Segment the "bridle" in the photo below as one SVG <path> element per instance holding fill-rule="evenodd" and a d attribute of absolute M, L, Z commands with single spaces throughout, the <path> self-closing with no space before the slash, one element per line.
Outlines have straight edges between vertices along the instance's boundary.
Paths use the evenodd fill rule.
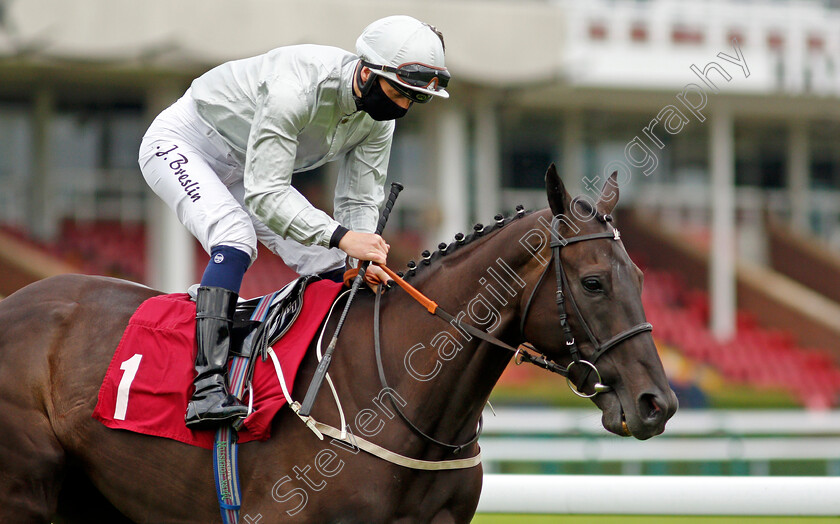
<path fill-rule="evenodd" d="M 600 357 L 619 344 L 641 333 L 652 331 L 652 325 L 646 321 L 621 332 L 601 344 L 595 336 L 578 307 L 571 290 L 561 257 L 561 249 L 570 244 L 600 239 L 620 240 L 620 231 L 613 227 L 611 231 L 571 237 L 567 239 L 560 236 L 558 227 L 559 219 L 554 216 L 551 226 L 551 249 L 557 287 L 555 298 L 566 345 L 572 360 L 561 374 L 565 376 L 569 388 L 577 395 L 584 398 L 591 398 L 598 394 L 610 391 L 611 387 L 602 383 L 601 375 L 595 364 Z M 583 359 L 571 330 L 565 305 L 566 295 L 564 288 L 568 291 L 568 300 L 595 351 L 588 361 Z M 596 376 L 593 393 L 589 394 L 582 393 L 571 381 L 570 372 L 574 365 L 581 365 L 587 368 L 581 382 L 584 384 L 590 373 L 594 372 Z M 520 331 L 524 332 L 525 323 L 533 298 L 552 264 L 547 264 L 525 305 L 520 323 Z M 604 225 L 612 221 L 612 217 L 607 214 L 596 216 Z M 517 365 L 524 360 L 520 348 L 515 355 Z"/>
<path fill-rule="evenodd" d="M 551 249 L 557 287 L 555 299 L 558 309 L 566 346 L 573 360 L 565 367 L 554 362 L 530 344 L 525 344 L 515 348 L 490 334 L 471 325 L 461 323 L 453 316 L 445 311 L 384 265 L 379 265 L 393 280 L 431 313 L 480 339 L 512 352 L 517 365 L 526 362 L 564 376 L 570 389 L 578 396 L 588 398 L 610 391 L 611 387 L 602 383 L 601 375 L 595 364 L 601 356 L 621 343 L 639 334 L 652 331 L 652 325 L 646 321 L 621 332 L 600 344 L 585 320 L 574 298 L 561 259 L 561 249 L 569 244 L 600 239 L 620 240 L 620 233 L 614 226 L 611 231 L 577 236 L 566 239 L 559 234 L 559 220 L 554 216 L 551 225 Z M 588 361 L 583 359 L 572 333 L 566 310 L 566 293 L 564 289 L 568 290 L 568 300 L 595 351 Z M 386 395 L 397 413 L 414 432 L 428 441 L 457 453 L 476 442 L 480 436 L 482 425 L 481 417 L 475 436 L 464 444 L 456 445 L 441 442 L 428 435 L 414 425 L 402 411 L 391 395 Z M 374 346 L 379 376 L 383 391 L 389 390 L 382 364 L 379 320 L 380 302 L 384 286 L 379 285 L 374 308 Z M 570 371 L 576 364 L 587 367 L 581 382 L 584 385 L 590 373 L 595 372 L 596 378 L 593 394 L 584 394 L 570 381 Z M 527 301 L 521 317 L 520 330 L 523 334 L 526 319 L 535 296 L 550 267 L 550 262 L 543 271 Z M 597 216 L 598 220 L 606 224 L 613 219 L 609 214 Z"/>

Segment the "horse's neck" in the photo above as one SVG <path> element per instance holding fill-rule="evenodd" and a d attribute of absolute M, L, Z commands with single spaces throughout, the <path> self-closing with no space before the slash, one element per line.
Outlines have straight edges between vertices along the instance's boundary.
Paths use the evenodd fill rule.
<path fill-rule="evenodd" d="M 406 410 L 439 440 L 462 443 L 471 437 L 484 405 L 512 355 L 508 350 L 493 346 L 466 332 L 458 324 L 469 324 L 515 345 L 519 336 L 519 313 L 524 294 L 532 291 L 531 274 L 539 265 L 519 250 L 517 230 L 529 230 L 510 226 L 511 232 L 500 231 L 493 237 L 468 245 L 419 271 L 415 284 L 423 293 L 457 319 L 449 325 L 440 318 L 427 313 L 401 290 L 392 290 L 387 295 L 387 321 L 392 327 L 388 330 L 383 319 L 383 334 L 401 339 L 401 343 L 390 342 L 390 354 L 384 357 L 389 363 L 396 391 L 410 391 L 412 398 L 421 400 L 417 406 L 406 406 Z"/>

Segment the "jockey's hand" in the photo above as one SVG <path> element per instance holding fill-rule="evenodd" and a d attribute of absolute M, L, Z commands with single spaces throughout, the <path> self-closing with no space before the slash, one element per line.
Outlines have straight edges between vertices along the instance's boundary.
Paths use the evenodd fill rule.
<path fill-rule="evenodd" d="M 370 263 L 366 271 L 366 282 L 371 289 L 375 292 L 377 291 L 377 285 L 369 283 L 367 280 L 368 275 L 374 276 L 380 282 L 386 283 L 391 280 L 392 280 L 380 267 Z"/>
<path fill-rule="evenodd" d="M 387 263 L 387 256 L 390 246 L 378 234 L 348 231 L 344 236 L 339 243 L 339 248 L 341 249 L 351 257 L 362 261 L 366 260 L 383 264 Z M 367 273 L 371 276 L 377 277 L 380 282 L 386 282 L 392 279 L 381 269 L 377 265 L 372 264 L 368 266 Z M 377 285 L 372 283 L 365 281 L 371 289 L 376 291 Z"/>
<path fill-rule="evenodd" d="M 363 261 L 370 261 L 385 264 L 390 246 L 378 234 L 349 231 L 341 239 L 338 247 L 348 255 L 353 258 Z"/>

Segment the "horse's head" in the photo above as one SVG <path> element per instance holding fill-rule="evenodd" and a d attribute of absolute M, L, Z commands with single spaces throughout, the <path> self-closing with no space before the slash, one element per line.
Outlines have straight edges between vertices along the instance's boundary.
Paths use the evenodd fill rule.
<path fill-rule="evenodd" d="M 525 306 L 524 336 L 541 352 L 564 366 L 569 363 L 570 380 L 603 411 L 602 424 L 610 432 L 646 439 L 661 433 L 677 407 L 676 396 L 670 388 L 646 320 L 641 300 L 643 274 L 631 260 L 611 222 L 610 214 L 619 198 L 615 172 L 606 183 L 598 201 L 594 206 L 585 199 L 571 199 L 552 164 L 546 175 L 546 190 L 553 219 L 550 226 L 551 245 L 542 245 L 542 260 L 549 262 L 543 266 L 530 303 Z"/>

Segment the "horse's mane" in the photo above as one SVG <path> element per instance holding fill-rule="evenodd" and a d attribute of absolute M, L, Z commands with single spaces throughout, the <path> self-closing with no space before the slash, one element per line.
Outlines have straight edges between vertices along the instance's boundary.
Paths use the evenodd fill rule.
<path fill-rule="evenodd" d="M 461 233 L 455 234 L 455 240 L 450 243 L 441 242 L 433 252 L 427 250 L 423 251 L 419 263 L 413 260 L 409 261 L 406 270 L 397 273 L 409 281 L 420 273 L 425 272 L 427 268 L 432 267 L 444 257 L 450 256 L 455 252 L 471 244 L 485 239 L 511 223 L 533 213 L 533 211 L 526 211 L 522 205 L 517 205 L 515 214 L 507 217 L 501 213 L 495 215 L 493 223 L 486 226 L 480 222 L 473 226 L 473 232 L 466 236 Z"/>

